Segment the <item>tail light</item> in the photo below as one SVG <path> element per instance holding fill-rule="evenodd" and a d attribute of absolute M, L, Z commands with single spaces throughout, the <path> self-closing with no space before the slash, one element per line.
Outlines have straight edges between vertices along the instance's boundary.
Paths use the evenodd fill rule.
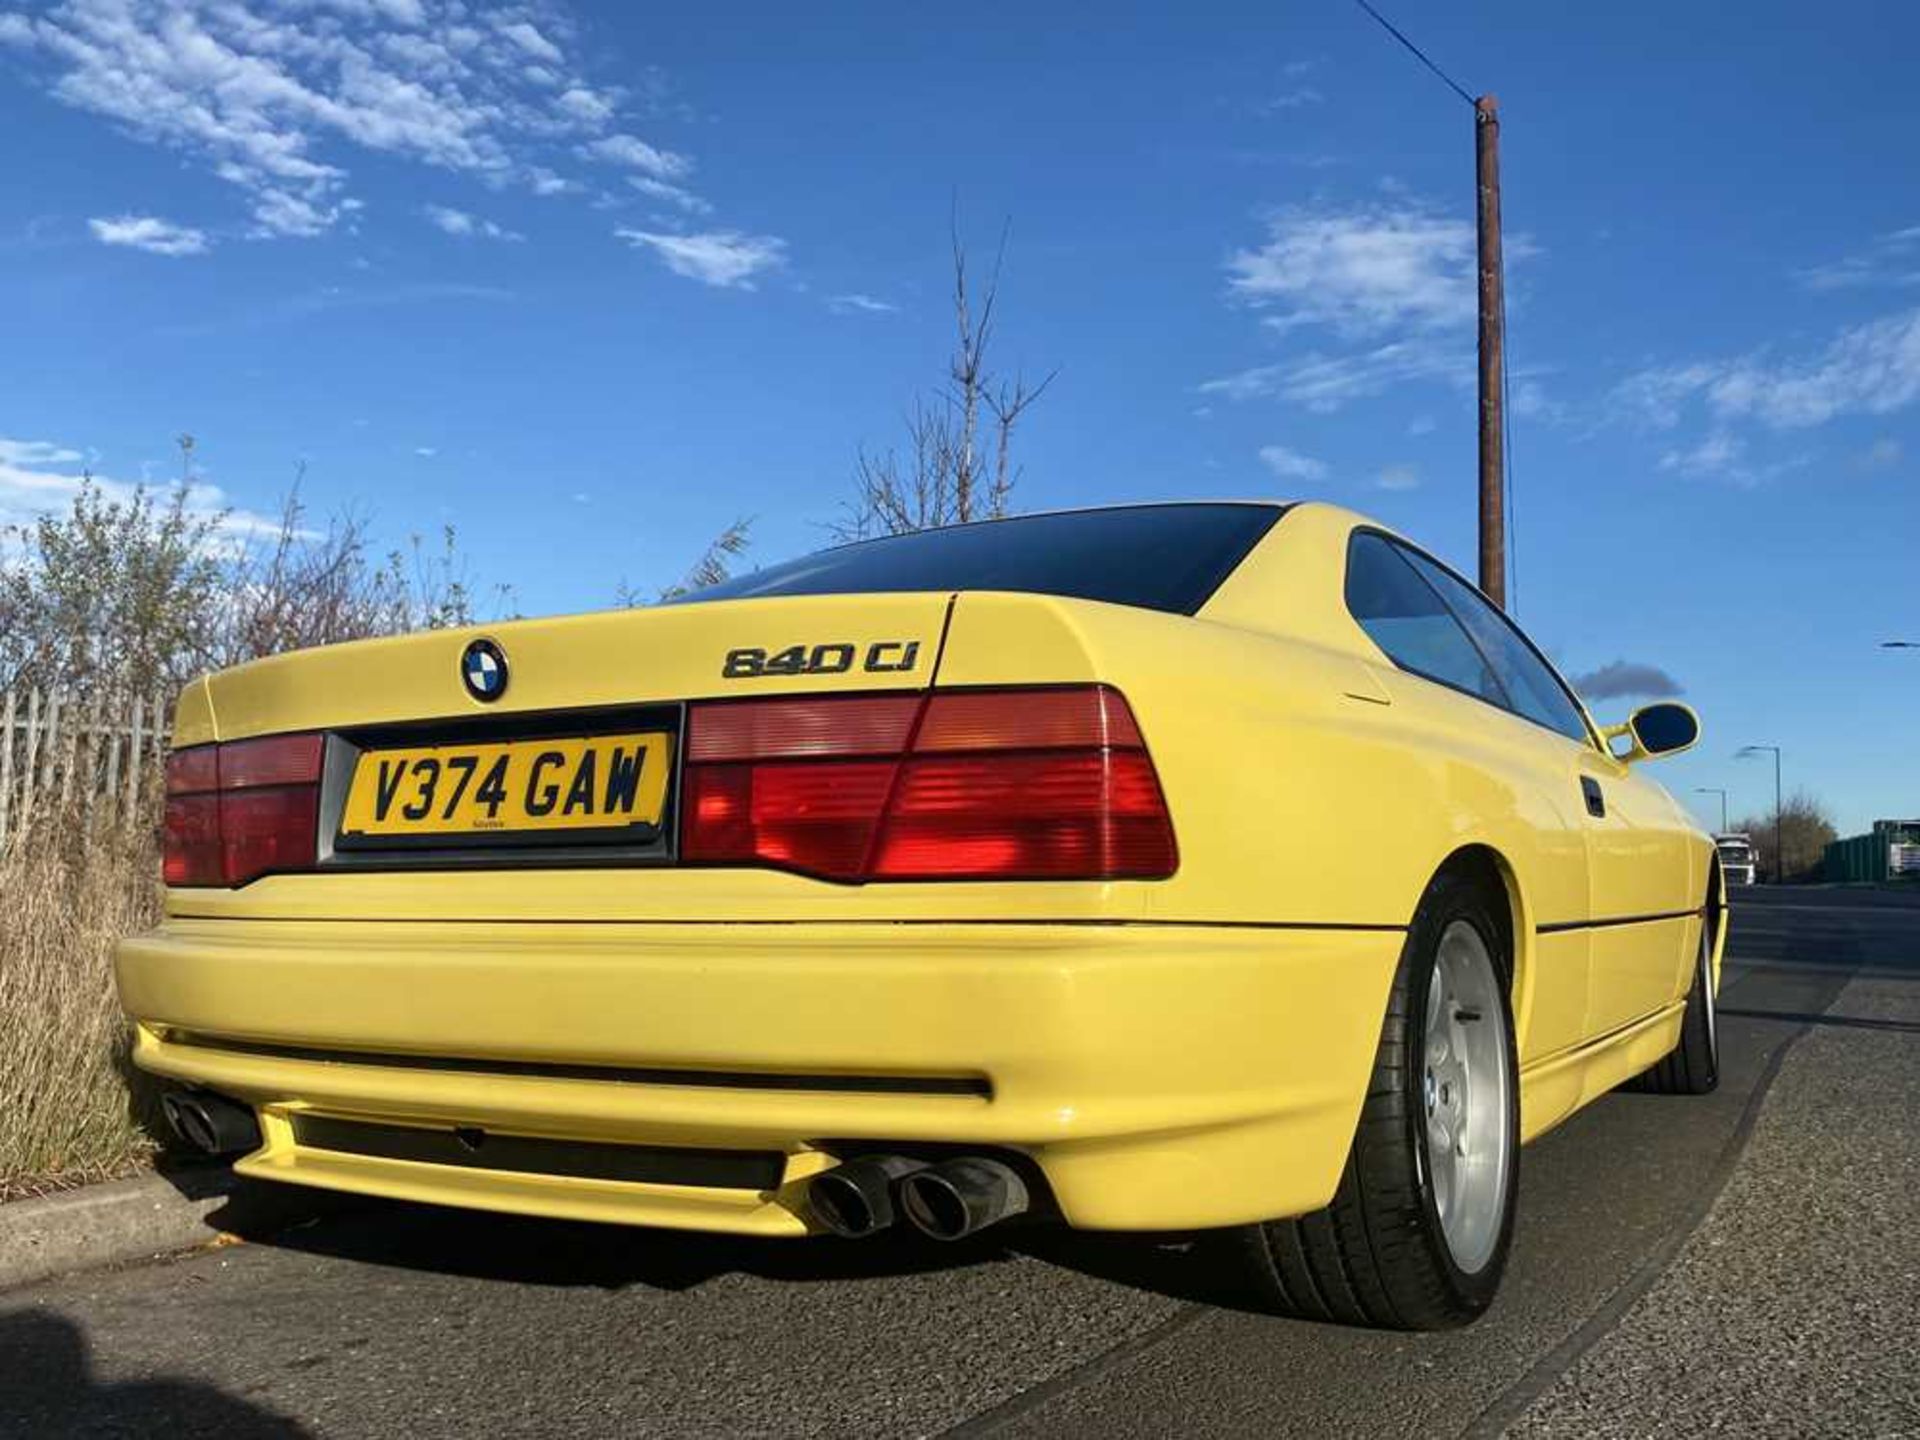
<path fill-rule="evenodd" d="M 272 871 L 311 868 L 317 861 L 317 820 L 324 737 L 318 734 L 301 734 L 194 747 L 175 752 L 168 760 L 162 874 L 167 885 L 183 887 L 238 886 Z"/>
<path fill-rule="evenodd" d="M 1165 878 L 1177 867 L 1172 823 L 1152 763 L 1125 699 L 1104 685 L 1066 688 L 978 690 L 916 695 L 803 698 L 700 704 L 691 708 L 686 753 L 682 858 L 690 863 L 767 865 L 838 880 Z"/>

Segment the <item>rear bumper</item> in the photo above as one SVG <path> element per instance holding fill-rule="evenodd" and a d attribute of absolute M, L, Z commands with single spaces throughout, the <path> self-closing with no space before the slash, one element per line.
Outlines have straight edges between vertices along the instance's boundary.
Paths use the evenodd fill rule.
<path fill-rule="evenodd" d="M 261 1110 L 264 1145 L 237 1168 L 268 1179 L 525 1213 L 771 1235 L 807 1232 L 803 1183 L 846 1149 L 958 1145 L 1022 1151 L 1039 1167 L 1065 1220 L 1084 1228 L 1178 1229 L 1306 1212 L 1332 1197 L 1358 1114 L 1402 937 L 1397 932 L 1120 924 L 453 924 L 176 919 L 121 946 L 115 959 L 123 1006 L 140 1023 L 134 1059 L 146 1071 L 241 1097 Z M 779 1183 L 756 1191 L 512 1172 L 318 1149 L 294 1133 L 302 1114 L 602 1143 L 774 1152 Z"/>

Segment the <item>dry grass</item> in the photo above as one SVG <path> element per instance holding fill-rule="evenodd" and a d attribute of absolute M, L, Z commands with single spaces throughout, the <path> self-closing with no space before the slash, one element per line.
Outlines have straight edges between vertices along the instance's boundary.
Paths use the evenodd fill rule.
<path fill-rule="evenodd" d="M 0 859 L 0 1200 L 140 1169 L 154 1153 L 153 1088 L 135 1075 L 128 1058 L 130 1031 L 116 1000 L 111 969 L 111 950 L 117 938 L 152 924 L 158 912 L 157 857 L 152 835 L 145 827 L 105 830 L 87 838 L 73 826 L 47 827 L 12 844 Z"/>

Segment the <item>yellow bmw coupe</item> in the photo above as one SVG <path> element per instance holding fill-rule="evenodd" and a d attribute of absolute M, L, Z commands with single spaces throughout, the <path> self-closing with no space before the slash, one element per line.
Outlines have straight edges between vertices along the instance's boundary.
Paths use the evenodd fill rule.
<path fill-rule="evenodd" d="M 512 1212 L 769 1236 L 867 1236 L 901 1223 L 953 1240 L 1024 1215 L 1094 1230 L 1219 1231 L 1244 1243 L 1246 1273 L 1272 1307 L 1303 1316 L 1421 1329 L 1464 1323 L 1491 1302 L 1510 1247 L 1520 1146 L 1619 1084 L 1697 1093 L 1716 1083 L 1714 1000 L 1725 911 L 1713 844 L 1639 765 L 1696 739 L 1692 712 L 1661 703 L 1603 731 L 1524 635 L 1455 572 L 1389 530 L 1327 504 L 1200 503 L 1038 515 L 857 543 L 756 572 L 665 606 L 357 643 L 276 657 L 197 680 L 179 700 L 167 784 L 164 922 L 116 956 L 140 1067 L 176 1082 L 166 1106 L 181 1135 L 260 1178 Z"/>

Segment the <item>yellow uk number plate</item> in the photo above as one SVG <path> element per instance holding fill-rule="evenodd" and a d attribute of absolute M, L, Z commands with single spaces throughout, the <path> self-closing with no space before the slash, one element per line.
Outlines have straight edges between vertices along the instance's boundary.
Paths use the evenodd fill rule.
<path fill-rule="evenodd" d="M 372 750 L 358 757 L 341 822 L 342 837 L 443 837 L 457 843 L 460 838 L 526 832 L 629 829 L 660 824 L 671 767 L 673 742 L 670 734 L 653 732 Z"/>

